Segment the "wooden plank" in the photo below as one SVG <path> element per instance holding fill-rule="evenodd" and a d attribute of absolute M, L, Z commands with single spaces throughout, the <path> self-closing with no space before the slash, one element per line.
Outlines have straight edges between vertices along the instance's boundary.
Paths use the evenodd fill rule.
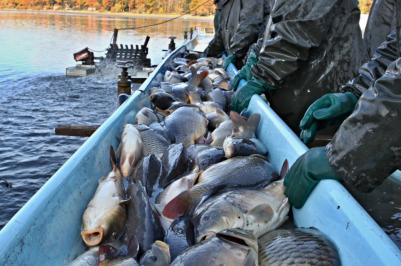
<path fill-rule="evenodd" d="M 55 134 L 58 135 L 73 136 L 88 137 L 92 135 L 100 125 L 58 125 L 55 129 Z"/>

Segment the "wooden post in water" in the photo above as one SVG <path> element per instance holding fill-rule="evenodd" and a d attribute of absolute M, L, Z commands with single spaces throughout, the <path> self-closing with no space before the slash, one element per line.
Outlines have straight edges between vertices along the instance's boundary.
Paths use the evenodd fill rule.
<path fill-rule="evenodd" d="M 87 137 L 91 136 L 97 129 L 100 125 L 58 125 L 55 129 L 55 134 L 58 135 L 72 136 Z"/>

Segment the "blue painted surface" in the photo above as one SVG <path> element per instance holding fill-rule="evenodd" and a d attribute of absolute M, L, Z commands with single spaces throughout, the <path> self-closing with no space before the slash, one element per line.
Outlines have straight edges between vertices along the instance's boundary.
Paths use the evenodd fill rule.
<path fill-rule="evenodd" d="M 138 91 L 115 112 L 25 205 L 0 232 L 0 265 L 65 265 L 84 250 L 80 235 L 81 216 L 96 188 L 98 179 L 110 170 L 108 150 L 110 145 L 116 146 L 124 124 L 133 121 L 136 112 L 148 103 L 144 93 Z M 295 223 L 299 226 L 317 228 L 327 235 L 338 247 L 343 265 L 401 265 L 401 255 L 399 250 L 381 229 L 343 187 L 337 182 L 328 180 L 320 183 L 302 209 L 294 211 Z M 260 113 L 262 118 L 257 134 L 260 139 L 269 149 L 269 158 L 278 172 L 286 158 L 291 164 L 308 149 L 259 96 L 254 96 L 250 104 L 249 111 L 253 113 Z M 144 91 L 151 83 L 156 74 L 152 75 L 140 88 Z M 229 73 L 234 74 L 236 69 L 230 68 Z M 161 64 L 157 70 L 163 72 L 163 68 Z M 172 54 L 165 62 L 171 61 Z"/>
<path fill-rule="evenodd" d="M 339 251 L 343 265 L 351 266 L 364 265 L 401 265 L 401 253 L 396 245 L 340 183 L 332 180 L 326 180 L 319 183 L 302 209 L 293 209 L 295 224 L 299 227 L 315 227 L 328 236 L 335 244 Z M 308 149 L 286 124 L 276 114 L 261 97 L 254 95 L 247 110 L 251 113 L 258 113 L 262 115 L 261 123 L 258 129 L 258 137 L 268 148 L 270 160 L 278 172 L 281 168 L 282 164 L 286 158 L 291 166 L 296 159 L 308 150 Z M 231 65 L 228 71 L 230 75 L 235 75 L 236 69 Z M 392 175 L 393 178 L 400 178 L 400 171 Z M 245 81 L 241 80 L 240 86 L 244 85 Z"/>

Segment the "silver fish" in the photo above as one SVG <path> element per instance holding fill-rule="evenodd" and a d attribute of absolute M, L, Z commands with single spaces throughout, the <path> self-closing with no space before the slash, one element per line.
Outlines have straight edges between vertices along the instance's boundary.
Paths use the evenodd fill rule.
<path fill-rule="evenodd" d="M 214 164 L 218 163 L 224 160 L 224 152 L 222 149 L 214 147 L 207 145 L 191 145 L 188 149 L 188 154 L 191 159 L 195 162 L 196 167 L 198 167 L 200 171 L 201 170 L 205 170 L 210 166 Z"/>
<path fill-rule="evenodd" d="M 225 229 L 236 228 L 245 230 L 251 233 L 257 238 L 267 232 L 274 230 L 284 223 L 288 219 L 289 206 L 287 197 L 284 194 L 284 188 L 283 181 L 281 180 L 272 183 L 261 190 L 256 190 L 242 189 L 230 191 L 211 198 L 206 201 L 196 208 L 193 217 L 197 242 L 208 238 Z"/>
<path fill-rule="evenodd" d="M 143 150 L 144 156 L 151 155 L 149 154 L 154 154 L 159 157 L 166 151 L 169 145 L 169 143 L 164 136 L 160 134 L 156 131 L 144 125 L 139 125 L 135 127 L 138 129 L 143 143 Z"/>
<path fill-rule="evenodd" d="M 126 124 L 123 131 L 121 141 L 121 145 L 120 166 L 121 172 L 125 177 L 130 175 L 134 170 L 137 163 L 142 159 L 143 153 L 143 144 L 141 136 L 139 132 L 134 125 Z"/>
<path fill-rule="evenodd" d="M 227 120 L 223 122 L 211 133 L 212 139 L 211 146 L 220 147 L 222 147 L 225 139 L 230 136 L 231 136 L 233 128 L 233 124 L 232 120 Z"/>
<path fill-rule="evenodd" d="M 318 231 L 314 229 L 295 229 L 293 230 L 279 230 L 273 231 L 262 236 L 259 240 L 259 265 L 263 266 L 278 265 L 286 265 L 290 266 L 303 265 L 324 265 L 337 266 L 341 265 L 341 261 L 335 246 L 324 236 Z"/>
<path fill-rule="evenodd" d="M 151 249 L 147 251 L 141 259 L 140 261 L 140 265 L 143 266 L 167 266 L 169 265 L 171 261 L 169 245 L 164 242 L 157 240 L 152 245 Z"/>
<path fill-rule="evenodd" d="M 155 92 L 150 95 L 150 101 L 160 110 L 165 110 L 169 108 L 172 104 L 174 102 L 177 100 L 175 97 L 168 93 L 164 92 Z"/>
<path fill-rule="evenodd" d="M 222 110 L 226 111 L 229 102 L 226 94 L 225 91 L 224 91 L 220 89 L 214 89 L 208 93 L 208 99 L 213 102 L 214 102 L 219 105 L 219 106 Z"/>
<path fill-rule="evenodd" d="M 166 232 L 165 241 L 170 247 L 170 252 L 172 260 L 173 260 L 178 256 L 183 253 L 186 249 L 195 244 L 194 235 L 194 231 L 193 226 L 191 221 L 191 217 L 183 216 L 176 219 L 171 225 Z"/>
<path fill-rule="evenodd" d="M 253 114 L 247 119 L 235 112 L 231 111 L 230 116 L 231 120 L 227 120 L 220 124 L 218 128 L 212 132 L 212 140 L 211 146 L 218 146 L 223 147 L 224 141 L 227 137 L 231 136 L 235 138 L 240 138 L 249 139 L 256 138 L 255 133 L 260 121 L 260 114 Z"/>
<path fill-rule="evenodd" d="M 158 118 L 154 111 L 152 109 L 145 107 L 144 107 L 137 113 L 135 119 L 137 124 L 143 124 L 148 126 L 153 123 L 156 122 L 158 122 Z"/>
<path fill-rule="evenodd" d="M 140 256 L 149 249 L 150 249 L 152 244 L 158 239 L 163 239 L 164 235 L 163 230 L 157 217 L 156 213 L 142 184 L 138 179 L 129 184 L 128 194 L 130 198 L 127 206 L 128 212 L 126 230 L 126 236 L 125 243 L 128 243 L 128 252 L 129 256 L 134 257 Z"/>
<path fill-rule="evenodd" d="M 124 193 L 122 185 L 122 175 L 115 163 L 115 158 L 114 151 L 111 151 L 112 171 L 105 177 L 101 178 L 94 196 L 89 203 L 82 217 L 82 226 L 81 235 L 83 240 L 87 246 L 94 246 L 98 245 L 106 238 L 113 235 L 117 236 L 122 232 L 126 219 L 126 211 L 125 207 L 122 203 L 124 200 Z"/>
<path fill-rule="evenodd" d="M 188 249 L 174 260 L 171 265 L 176 266 L 190 266 L 194 265 L 201 266 L 224 265 L 235 266 L 247 266 L 258 265 L 257 246 L 257 242 L 255 238 L 248 234 L 239 230 L 226 230 L 219 233 L 215 236 L 200 243 Z"/>
<path fill-rule="evenodd" d="M 205 200 L 210 196 L 224 189 L 243 188 L 252 188 L 265 185 L 278 176 L 274 171 L 272 165 L 263 157 L 259 155 L 252 155 L 245 157 L 238 157 L 232 158 L 214 165 L 210 167 L 200 174 L 197 180 L 197 184 L 191 188 L 191 189 L 180 194 L 167 204 L 163 211 L 163 215 L 171 219 L 174 219 L 193 209 L 201 202 Z"/>
<path fill-rule="evenodd" d="M 166 71 L 164 77 L 164 81 L 169 82 L 171 84 L 173 84 L 188 81 L 185 78 L 181 76 L 178 72 Z"/>
<path fill-rule="evenodd" d="M 93 247 L 76 258 L 69 264 L 67 265 L 70 266 L 97 266 L 99 262 L 98 259 L 98 247 Z"/>
<path fill-rule="evenodd" d="M 190 145 L 195 143 L 195 141 L 203 137 L 207 131 L 207 124 L 208 122 L 206 118 L 200 110 L 196 108 L 183 106 L 179 108 L 175 111 L 169 116 L 165 120 L 165 125 L 168 131 L 171 140 L 174 140 L 175 143 L 183 143 L 186 147 Z"/>
<path fill-rule="evenodd" d="M 252 141 L 248 139 L 238 138 L 228 137 L 224 140 L 223 147 L 226 159 L 227 158 L 231 158 L 237 156 L 246 156 L 254 154 L 258 154 L 258 150 L 256 144 Z M 261 154 L 264 155 L 266 154 Z"/>
<path fill-rule="evenodd" d="M 104 262 L 99 264 L 99 266 L 139 266 L 139 265 L 135 259 L 128 257 L 126 258 L 120 258 Z"/>
<path fill-rule="evenodd" d="M 194 68 L 191 65 L 190 69 L 191 73 L 191 77 L 188 83 L 190 85 L 193 87 L 199 87 L 203 80 L 204 79 L 208 76 L 208 71 L 206 70 L 202 71 L 198 73 L 198 71 Z"/>

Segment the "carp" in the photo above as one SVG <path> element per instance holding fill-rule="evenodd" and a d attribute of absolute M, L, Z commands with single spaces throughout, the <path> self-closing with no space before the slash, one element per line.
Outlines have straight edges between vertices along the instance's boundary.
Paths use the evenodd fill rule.
<path fill-rule="evenodd" d="M 186 249 L 195 244 L 194 230 L 193 225 L 191 221 L 191 218 L 187 216 L 176 218 L 166 232 L 165 241 L 170 247 L 170 252 L 172 261 L 178 256 L 183 253 Z"/>
<path fill-rule="evenodd" d="M 212 136 L 212 140 L 211 146 L 223 146 L 224 141 L 227 137 L 231 136 L 235 138 L 241 138 L 248 139 L 255 138 L 255 133 L 260 121 L 260 114 L 253 114 L 247 119 L 243 117 L 237 113 L 232 111 L 230 115 L 231 120 L 227 120 L 223 122 L 213 131 Z"/>
<path fill-rule="evenodd" d="M 232 158 L 214 165 L 210 167 L 200 174 L 197 180 L 197 184 L 189 190 L 182 193 L 169 202 L 165 207 L 162 214 L 168 218 L 173 219 L 193 209 L 201 202 L 206 199 L 211 195 L 225 189 L 244 188 L 253 188 L 267 185 L 272 179 L 277 177 L 278 175 L 274 173 L 273 167 L 263 156 L 257 155 L 253 155 L 246 157 L 238 157 Z"/>
<path fill-rule="evenodd" d="M 166 151 L 169 145 L 169 143 L 164 136 L 160 134 L 155 130 L 152 129 L 145 125 L 137 125 L 136 127 L 140 134 L 143 144 L 143 150 L 144 156 L 151 155 L 149 154 L 154 154 L 159 157 Z"/>
<path fill-rule="evenodd" d="M 258 154 L 258 150 L 256 144 L 252 141 L 249 139 L 227 137 L 224 141 L 223 145 L 224 153 L 226 158 L 231 158 L 237 156 L 246 156 L 254 154 Z"/>
<path fill-rule="evenodd" d="M 68 266 L 98 266 L 99 262 L 98 257 L 98 247 L 93 247 L 82 254 L 73 260 Z"/>
<path fill-rule="evenodd" d="M 155 122 L 158 122 L 159 120 L 157 116 L 153 110 L 147 107 L 144 107 L 137 113 L 135 119 L 137 124 L 143 124 L 148 126 Z"/>
<path fill-rule="evenodd" d="M 171 265 L 174 266 L 190 266 L 194 265 L 201 266 L 222 265 L 239 266 L 258 265 L 257 242 L 253 236 L 239 230 L 226 230 L 221 232 L 220 232 L 215 236 L 200 243 L 188 249 L 174 260 Z"/>
<path fill-rule="evenodd" d="M 208 121 L 201 111 L 197 108 L 189 107 L 184 106 L 179 108 L 170 115 L 165 119 L 165 124 L 166 128 L 171 140 L 176 143 L 182 143 L 186 147 L 194 143 L 205 135 L 207 131 L 207 125 Z"/>
<path fill-rule="evenodd" d="M 140 261 L 140 265 L 143 266 L 167 266 L 169 265 L 171 261 L 169 245 L 164 242 L 157 240 L 152 245 L 151 249 L 147 251 L 141 259 Z"/>
<path fill-rule="evenodd" d="M 137 163 L 142 159 L 143 153 L 143 144 L 141 136 L 139 132 L 134 125 L 126 124 L 123 131 L 121 141 L 121 146 L 120 165 L 121 173 L 126 177 L 130 175 L 134 170 Z"/>
<path fill-rule="evenodd" d="M 210 198 L 195 209 L 193 217 L 197 242 L 208 238 L 225 229 L 236 228 L 245 230 L 251 233 L 257 238 L 267 232 L 274 230 L 284 223 L 288 217 L 289 207 L 288 199 L 284 194 L 284 190 L 283 179 L 272 183 L 262 189 L 258 190 L 241 189 L 229 191 Z"/>
<path fill-rule="evenodd" d="M 157 214 L 149 200 L 149 198 L 140 180 L 134 180 L 129 185 L 128 194 L 130 198 L 127 205 L 128 213 L 126 229 L 125 243 L 128 243 L 128 255 L 132 257 L 138 257 L 148 250 L 155 241 L 164 237 L 164 233 L 159 220 Z"/>
<path fill-rule="evenodd" d="M 263 235 L 259 240 L 259 265 L 263 266 L 274 265 L 286 265 L 293 266 L 302 264 L 303 265 L 323 265 L 338 266 L 342 264 L 336 247 L 324 236 L 317 229 L 296 228 L 298 229 L 286 230 L 276 230 Z"/>
<path fill-rule="evenodd" d="M 115 154 L 111 147 L 110 152 L 112 171 L 106 176 L 101 178 L 93 198 L 90 201 L 82 217 L 82 226 L 81 235 L 84 242 L 87 246 L 95 246 L 100 244 L 105 239 L 112 236 L 116 237 L 121 234 L 126 220 L 126 209 L 124 204 L 124 193 L 122 183 L 122 175 L 116 164 Z"/>

